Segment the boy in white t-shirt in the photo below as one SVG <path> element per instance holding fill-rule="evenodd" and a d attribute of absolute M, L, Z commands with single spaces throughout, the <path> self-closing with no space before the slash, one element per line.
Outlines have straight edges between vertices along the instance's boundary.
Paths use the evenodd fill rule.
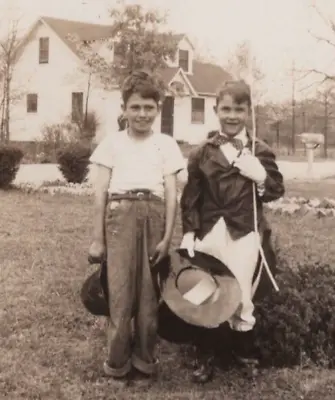
<path fill-rule="evenodd" d="M 149 376 L 156 374 L 158 361 L 155 356 L 155 348 L 157 333 L 157 318 L 158 300 L 152 278 L 151 267 L 159 262 L 167 256 L 174 228 L 177 208 L 177 196 L 176 175 L 185 167 L 184 160 L 178 145 L 174 139 L 164 134 L 153 132 L 152 126 L 160 110 L 161 94 L 155 79 L 145 72 L 139 71 L 134 73 L 125 80 L 122 92 L 124 116 L 127 120 L 128 130 L 108 134 L 97 147 L 89 160 L 97 166 L 97 171 L 93 241 L 89 250 L 89 257 L 96 259 L 107 257 L 107 280 L 110 315 L 108 329 L 108 358 L 104 364 L 104 373 L 116 379 L 128 378 L 131 371 L 136 371 Z M 135 332 L 132 338 L 131 320 L 135 320 Z"/>

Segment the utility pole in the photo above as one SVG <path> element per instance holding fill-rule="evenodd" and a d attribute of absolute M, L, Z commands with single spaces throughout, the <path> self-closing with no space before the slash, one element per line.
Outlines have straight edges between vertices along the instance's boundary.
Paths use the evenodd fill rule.
<path fill-rule="evenodd" d="M 293 156 L 295 153 L 295 138 L 296 128 L 295 124 L 296 118 L 296 100 L 295 95 L 296 97 L 295 78 L 295 61 L 293 58 L 292 64 L 292 68 L 291 72 L 292 78 L 292 122 L 291 141 L 291 145 Z"/>

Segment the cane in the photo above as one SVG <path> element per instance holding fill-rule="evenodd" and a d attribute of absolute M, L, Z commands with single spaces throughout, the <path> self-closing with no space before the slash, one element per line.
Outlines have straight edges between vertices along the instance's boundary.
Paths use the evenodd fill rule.
<path fill-rule="evenodd" d="M 259 249 L 261 257 L 261 265 L 258 277 L 257 277 L 253 286 L 253 292 L 255 292 L 259 281 L 262 270 L 262 266 L 264 266 L 273 286 L 278 293 L 279 288 L 271 271 L 266 259 L 260 238 L 258 229 L 257 206 L 256 187 L 256 183 L 253 183 L 253 205 L 254 225 L 254 229 L 259 242 Z M 249 82 L 251 102 L 252 133 L 252 155 L 256 156 L 255 155 L 256 135 L 256 118 L 254 105 L 253 84 L 253 60 L 250 43 L 249 42 L 248 62 Z"/>

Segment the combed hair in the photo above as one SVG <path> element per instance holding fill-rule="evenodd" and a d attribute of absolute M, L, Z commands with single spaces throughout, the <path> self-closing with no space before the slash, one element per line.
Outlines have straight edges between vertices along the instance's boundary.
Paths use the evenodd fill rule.
<path fill-rule="evenodd" d="M 247 102 L 250 108 L 251 104 L 251 93 L 249 85 L 243 80 L 230 80 L 232 81 L 227 81 L 222 84 L 218 89 L 216 95 L 216 105 L 218 105 L 225 95 L 230 95 L 238 105 L 245 102 Z"/>
<path fill-rule="evenodd" d="M 155 77 L 150 73 L 144 70 L 140 70 L 132 72 L 128 77 L 125 78 L 122 87 L 122 98 L 125 105 L 131 96 L 135 93 L 146 99 L 153 99 L 157 104 L 161 101 L 162 97 L 162 92 L 159 83 Z"/>

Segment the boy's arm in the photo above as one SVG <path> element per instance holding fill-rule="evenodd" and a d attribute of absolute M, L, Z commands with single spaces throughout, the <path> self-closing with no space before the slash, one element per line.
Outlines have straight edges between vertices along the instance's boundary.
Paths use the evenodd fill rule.
<path fill-rule="evenodd" d="M 104 231 L 105 210 L 107 201 L 108 191 L 109 186 L 111 177 L 111 169 L 101 165 L 97 165 L 96 168 L 95 191 L 94 215 L 93 230 L 93 242 L 104 243 L 105 238 Z"/>
<path fill-rule="evenodd" d="M 263 184 L 259 188 L 259 192 L 261 200 L 265 203 L 270 202 L 276 200 L 280 198 L 284 195 L 285 191 L 283 176 L 279 170 L 276 161 L 275 155 L 270 148 L 262 148 L 258 153 L 257 151 L 257 156 L 265 169 L 266 173 L 266 177 Z"/>
<path fill-rule="evenodd" d="M 189 157 L 187 171 L 188 169 L 188 179 L 186 184 L 183 190 L 180 203 L 182 214 L 182 222 L 183 234 L 190 233 L 195 233 L 200 229 L 200 225 L 199 202 L 201 198 L 202 187 L 201 174 L 199 168 L 200 147 L 193 153 L 191 153 Z"/>
<path fill-rule="evenodd" d="M 165 191 L 165 221 L 166 219 L 165 227 L 165 231 L 163 240 L 170 244 L 172 239 L 173 234 L 175 225 L 177 210 L 177 179 L 176 174 L 171 174 L 164 177 Z"/>

